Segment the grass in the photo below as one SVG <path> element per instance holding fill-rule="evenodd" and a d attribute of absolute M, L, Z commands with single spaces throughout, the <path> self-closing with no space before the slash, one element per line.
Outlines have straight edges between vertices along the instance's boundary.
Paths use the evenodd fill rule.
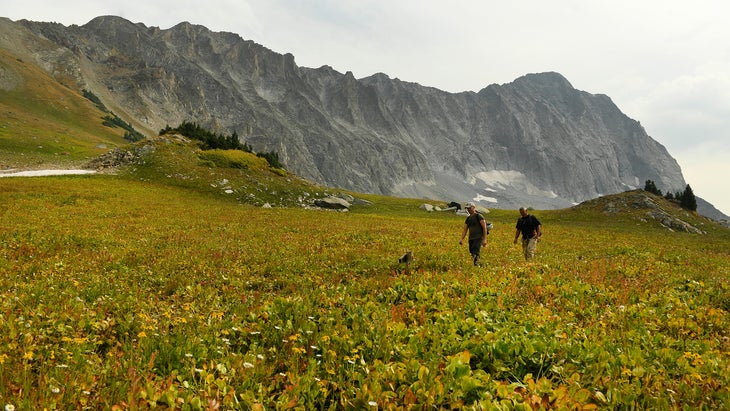
<path fill-rule="evenodd" d="M 243 170 L 214 167 L 196 160 L 177 177 L 161 172 L 153 178 L 154 160 L 118 176 L 80 176 L 0 179 L 0 402 L 24 409 L 504 409 L 730 409 L 730 285 L 730 236 L 727 230 L 692 215 L 686 217 L 709 233 L 703 236 L 669 231 L 631 212 L 607 217 L 599 207 L 535 212 L 546 227 L 534 262 L 524 263 L 519 247 L 512 244 L 516 211 L 494 210 L 486 216 L 494 225 L 485 254 L 486 267 L 473 268 L 466 249 L 457 245 L 464 218 L 450 213 L 429 213 L 416 209 L 423 200 L 365 196 L 373 205 L 353 207 L 349 213 L 308 210 L 297 207 L 259 208 L 203 184 L 224 176 L 234 186 L 244 183 Z M 262 185 L 274 182 L 294 192 L 296 180 L 263 173 L 255 181 Z M 407 276 L 396 261 L 405 250 L 413 250 L 416 258 Z"/>

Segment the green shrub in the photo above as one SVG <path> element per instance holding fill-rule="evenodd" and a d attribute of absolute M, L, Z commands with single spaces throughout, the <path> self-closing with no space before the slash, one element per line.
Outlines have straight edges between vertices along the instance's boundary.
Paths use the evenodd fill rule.
<path fill-rule="evenodd" d="M 212 164 L 217 167 L 226 168 L 249 169 L 261 169 L 266 168 L 267 164 L 265 160 L 259 158 L 252 154 L 237 150 L 219 150 L 207 150 L 199 152 L 199 156 L 205 164 Z"/>

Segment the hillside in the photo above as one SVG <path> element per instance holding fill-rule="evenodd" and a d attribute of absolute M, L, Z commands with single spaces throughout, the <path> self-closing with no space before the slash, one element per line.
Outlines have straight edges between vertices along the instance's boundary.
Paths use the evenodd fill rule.
<path fill-rule="evenodd" d="M 585 211 L 603 214 L 612 218 L 635 222 L 640 230 L 642 225 L 650 225 L 663 227 L 670 231 L 685 232 L 695 234 L 706 234 L 705 229 L 712 229 L 717 227 L 719 223 L 691 211 L 683 209 L 678 203 L 642 190 L 634 190 L 614 195 L 603 196 L 596 199 L 587 201 L 572 208 L 571 211 L 578 213 Z"/>
<path fill-rule="evenodd" d="M 89 162 L 85 167 L 95 169 L 102 173 L 111 173 L 130 178 L 186 188 L 198 192 L 225 196 L 236 202 L 261 206 L 265 204 L 272 206 L 296 206 L 310 203 L 317 194 L 324 195 L 327 189 L 307 181 L 284 170 L 269 166 L 266 160 L 253 154 L 237 150 L 203 150 L 199 142 L 184 137 L 178 134 L 168 134 L 157 137 L 149 138 L 130 145 L 118 148 Z"/>
<path fill-rule="evenodd" d="M 78 167 L 115 146 L 125 144 L 121 130 L 102 126 L 104 113 L 76 90 L 67 88 L 34 64 L 25 61 L 0 48 L 0 134 L 0 170 L 19 168 L 27 169 L 54 168 L 71 168 Z"/>

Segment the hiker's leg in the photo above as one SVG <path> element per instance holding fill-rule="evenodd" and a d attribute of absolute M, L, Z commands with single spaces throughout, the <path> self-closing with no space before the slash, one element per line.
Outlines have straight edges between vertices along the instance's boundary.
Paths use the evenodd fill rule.
<path fill-rule="evenodd" d="M 481 239 L 476 239 L 474 240 L 469 240 L 469 247 L 470 253 L 472 257 L 474 265 L 478 265 L 479 260 L 480 256 L 481 243 Z"/>
<path fill-rule="evenodd" d="M 529 250 L 528 252 L 529 246 L 529 240 L 523 238 L 522 243 L 523 253 L 525 260 L 529 260 L 530 259 Z"/>
<path fill-rule="evenodd" d="M 535 238 L 532 238 L 527 241 L 525 252 L 525 258 L 528 260 L 533 258 L 536 249 L 537 241 Z"/>

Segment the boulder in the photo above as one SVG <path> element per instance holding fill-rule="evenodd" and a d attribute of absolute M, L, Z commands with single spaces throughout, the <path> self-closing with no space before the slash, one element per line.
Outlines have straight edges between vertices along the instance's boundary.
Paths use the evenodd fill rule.
<path fill-rule="evenodd" d="M 341 198 L 332 196 L 329 196 L 324 198 L 315 200 L 314 204 L 318 207 L 330 209 L 337 209 L 341 210 L 344 209 L 348 209 L 351 205 L 349 202 Z"/>

